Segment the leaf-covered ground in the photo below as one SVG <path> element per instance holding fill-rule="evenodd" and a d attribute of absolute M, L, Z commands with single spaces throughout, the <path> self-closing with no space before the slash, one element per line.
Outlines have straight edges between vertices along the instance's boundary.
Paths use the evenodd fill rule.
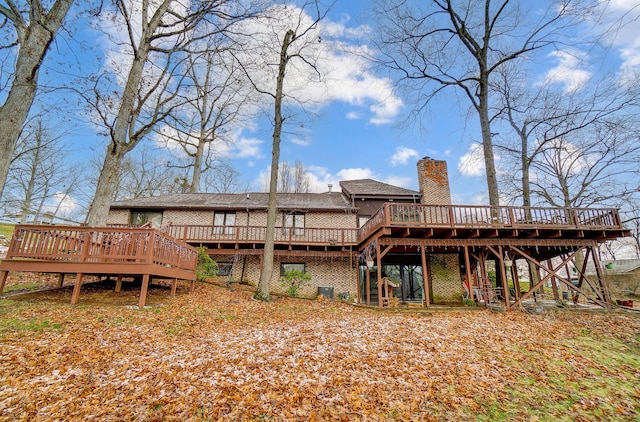
<path fill-rule="evenodd" d="M 83 287 L 79 306 L 69 306 L 70 289 L 0 299 L 0 420 L 24 420 L 255 421 L 306 421 L 310 420 L 363 421 L 484 420 L 640 420 L 640 318 L 630 314 L 548 313 L 536 316 L 519 312 L 495 313 L 485 310 L 434 312 L 395 312 L 364 309 L 341 303 L 280 298 L 271 303 L 254 302 L 250 288 L 240 285 L 233 293 L 218 285 L 199 284 L 192 295 L 183 290 L 171 300 L 166 289 L 151 289 L 150 309 L 135 309 L 137 289 L 115 292 Z"/>

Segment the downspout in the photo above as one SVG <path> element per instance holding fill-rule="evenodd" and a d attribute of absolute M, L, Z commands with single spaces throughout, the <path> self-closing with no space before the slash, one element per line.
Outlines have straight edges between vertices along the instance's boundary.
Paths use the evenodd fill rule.
<path fill-rule="evenodd" d="M 243 258 L 243 262 L 240 280 L 241 284 L 244 280 L 244 277 L 245 273 L 247 256 L 245 252 Z M 248 239 L 249 229 L 249 222 L 250 216 L 248 207 L 246 207 L 247 216 L 246 223 L 246 235 Z"/>

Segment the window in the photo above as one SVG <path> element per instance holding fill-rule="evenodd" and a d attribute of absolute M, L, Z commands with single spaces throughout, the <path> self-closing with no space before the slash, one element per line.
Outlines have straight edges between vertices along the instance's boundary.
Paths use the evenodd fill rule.
<path fill-rule="evenodd" d="M 286 272 L 294 271 L 298 271 L 302 273 L 305 273 L 306 267 L 304 263 L 281 263 L 280 266 L 280 276 L 284 276 Z"/>
<path fill-rule="evenodd" d="M 218 276 L 231 276 L 232 274 L 233 266 L 233 262 L 218 262 L 217 273 Z"/>
<path fill-rule="evenodd" d="M 214 234 L 235 234 L 235 219 L 236 215 L 235 212 L 217 211 L 214 214 Z"/>
<path fill-rule="evenodd" d="M 367 216 L 362 215 L 361 217 L 359 214 L 358 219 L 358 227 L 362 227 L 370 218 L 370 216 L 366 215 Z"/>
<path fill-rule="evenodd" d="M 150 222 L 153 228 L 160 229 L 162 225 L 162 220 L 163 216 L 162 212 L 144 211 L 132 211 L 130 225 L 143 225 Z"/>
<path fill-rule="evenodd" d="M 296 236 L 300 236 L 304 235 L 305 217 L 304 213 L 288 213 L 284 214 L 283 221 L 283 230 L 285 235 L 287 235 L 291 232 L 292 235 Z"/>

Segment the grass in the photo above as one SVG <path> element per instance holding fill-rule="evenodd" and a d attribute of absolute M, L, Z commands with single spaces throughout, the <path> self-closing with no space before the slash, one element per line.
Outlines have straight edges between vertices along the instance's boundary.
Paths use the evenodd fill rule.
<path fill-rule="evenodd" d="M 514 348 L 513 353 L 507 361 L 511 369 L 522 374 L 505 387 L 506 399 L 497 403 L 477 402 L 486 410 L 476 419 L 485 421 L 532 420 L 554 420 L 563 421 L 586 420 L 600 420 L 617 421 L 636 420 L 640 411 L 640 392 L 637 388 L 637 374 L 640 369 L 640 333 L 630 336 L 631 343 L 614 337 L 593 334 L 591 330 L 581 329 L 576 336 L 563 338 L 554 354 L 550 354 L 544 347 L 532 351 Z"/>
<path fill-rule="evenodd" d="M 14 224 L 4 223 L 0 223 L 0 235 L 4 235 L 8 240 L 12 237 L 15 225 Z"/>
<path fill-rule="evenodd" d="M 3 292 L 4 294 L 13 292 L 35 290 L 44 287 L 43 283 L 37 282 L 29 282 L 27 283 L 15 284 L 7 286 L 4 290 Z"/>
<path fill-rule="evenodd" d="M 114 303 L 97 302 L 100 293 L 87 292 L 80 299 L 92 305 L 73 306 L 41 300 L 0 300 L 0 350 L 5 357 L 0 369 L 11 382 L 11 407 L 6 416 L 37 414 L 37 405 L 46 404 L 51 420 L 96 415 L 96 403 L 105 403 L 105 412 L 121 412 L 117 416 L 126 419 L 127 413 L 147 407 L 150 419 L 160 420 L 174 414 L 190 420 L 288 420 L 278 412 L 297 412 L 290 415 L 317 414 L 317 420 L 374 420 L 533 421 L 640 420 L 640 320 L 626 314 L 584 314 L 566 311 L 532 316 L 516 312 L 443 312 L 427 319 L 416 313 L 371 312 L 336 301 L 304 301 L 278 297 L 271 303 L 252 301 L 253 290 L 240 287 L 234 292 L 200 283 L 194 293 L 165 298 L 162 306 L 141 310 L 125 308 L 121 294 Z M 59 393 L 87 395 L 87 383 L 97 379 L 89 398 L 69 414 Z M 167 386 L 195 393 L 149 399 Z M 30 386 L 45 376 L 50 379 L 31 394 Z M 131 376 L 141 377 L 139 382 L 129 382 Z"/>

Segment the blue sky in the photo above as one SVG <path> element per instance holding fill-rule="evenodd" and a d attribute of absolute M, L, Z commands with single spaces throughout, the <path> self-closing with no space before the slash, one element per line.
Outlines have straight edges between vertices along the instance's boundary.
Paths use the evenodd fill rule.
<path fill-rule="evenodd" d="M 297 133 L 285 133 L 282 138 L 281 161 L 287 161 L 293 164 L 297 159 L 308 168 L 314 191 L 326 191 L 329 182 L 337 187 L 340 180 L 370 178 L 396 185 L 417 190 L 416 161 L 425 156 L 448 161 L 453 194 L 456 202 L 465 203 L 474 201 L 476 196 L 484 191 L 484 181 L 477 177 L 461 177 L 456 168 L 460 153 L 465 151 L 474 135 L 473 130 L 466 127 L 475 125 L 475 120 L 465 122 L 458 114 L 457 106 L 443 101 L 432 106 L 439 112 L 425 117 L 426 127 L 422 129 L 415 126 L 404 127 L 403 123 L 410 108 L 395 90 L 393 81 L 375 69 L 368 69 L 368 81 L 357 87 L 348 81 L 339 81 L 328 82 L 338 85 L 337 90 L 346 89 L 350 92 L 342 96 L 333 94 L 334 99 L 326 101 L 315 113 L 304 120 L 304 142 L 300 142 L 297 122 L 291 123 L 294 127 L 285 126 L 284 130 Z M 367 38 L 364 33 L 370 29 L 362 21 L 370 1 L 338 1 L 331 10 L 325 25 L 340 26 L 345 34 L 352 32 L 363 36 L 344 36 L 339 39 L 354 46 L 367 46 Z M 262 124 L 254 133 L 244 132 L 262 141 L 259 155 L 234 160 L 237 169 L 253 183 L 253 188 L 259 190 L 262 186 L 261 177 L 266 177 L 270 162 L 271 124 Z M 339 66 L 358 66 L 344 57 Z M 382 106 L 387 107 L 382 116 L 373 111 Z"/>
<path fill-rule="evenodd" d="M 365 19 L 371 0 L 338 0 L 321 26 L 320 32 L 324 41 L 317 52 L 329 78 L 323 86 L 309 84 L 304 73 L 290 70 L 287 81 L 292 92 L 315 103 L 313 116 L 300 113 L 285 123 L 280 159 L 291 164 L 299 160 L 308 170 L 313 191 L 326 191 L 330 182 L 337 189 L 339 180 L 370 178 L 395 185 L 417 190 L 416 161 L 425 156 L 447 161 L 453 202 L 459 204 L 487 204 L 483 165 L 476 146 L 480 139 L 476 114 L 465 115 L 456 102 L 456 92 L 451 90 L 431 104 L 428 115 L 423 116 L 422 127 L 402 125 L 413 106 L 395 88 L 393 80 L 358 57 L 345 54 L 344 50 L 361 50 L 369 48 L 367 33 L 370 29 Z M 640 32 L 636 23 L 625 27 L 611 43 L 607 64 L 576 59 L 580 54 L 561 51 L 543 58 L 544 66 L 539 68 L 538 80 L 569 87 L 587 83 L 599 71 L 606 69 L 614 72 L 640 69 Z M 272 115 L 253 120 L 253 126 L 236 130 L 235 144 L 221 152 L 241 174 L 243 182 L 253 191 L 263 190 L 265 176 L 268 172 L 271 158 Z M 69 135 L 71 156 L 89 166 L 90 161 L 98 159 L 106 144 L 96 127 L 87 122 L 87 113 L 80 104 L 76 109 L 65 113 L 61 120 L 71 118 L 76 124 Z M 96 48 L 91 52 L 66 51 L 75 47 L 66 41 L 58 41 L 45 66 L 53 67 L 66 59 L 79 61 L 84 69 L 100 62 L 89 55 L 104 56 L 107 46 L 97 30 L 110 31 L 96 24 L 92 29 L 86 29 L 85 38 Z M 631 15 L 638 17 L 640 0 L 615 0 L 610 3 L 611 12 L 633 11 Z M 273 107 L 267 103 L 267 112 Z M 61 77 L 58 69 L 55 77 Z"/>
<path fill-rule="evenodd" d="M 292 163 L 299 159 L 309 170 L 314 191 L 326 191 L 328 182 L 336 186 L 339 180 L 369 178 L 417 190 L 416 161 L 425 156 L 446 161 L 449 169 L 453 203 L 472 203 L 487 204 L 486 187 L 483 175 L 484 170 L 477 143 L 481 140 L 475 113 L 466 115 L 456 101 L 456 92 L 451 90 L 430 105 L 430 114 L 423 116 L 422 127 L 401 125 L 414 105 L 405 101 L 393 87 L 393 82 L 380 72 L 370 68 L 370 82 L 352 90 L 362 89 L 367 92 L 352 92 L 342 97 L 335 94 L 317 110 L 317 115 L 304 122 L 305 142 L 297 142 L 298 135 L 283 135 L 281 159 Z M 545 57 L 537 79 L 530 83 L 549 82 L 571 90 L 587 82 L 600 70 L 617 71 L 640 68 L 640 35 L 632 23 L 622 30 L 612 44 L 607 63 L 591 62 L 588 57 L 583 60 L 575 60 L 580 53 L 560 51 Z M 267 124 L 250 134 L 261 141 L 258 155 L 234 160 L 236 166 L 251 183 L 254 189 L 261 189 L 260 178 L 267 174 L 270 160 L 271 127 Z M 363 19 L 370 1 L 339 0 L 329 14 L 326 26 L 341 27 L 343 34 L 363 34 L 368 29 Z M 611 11 L 618 13 L 634 9 L 637 17 L 640 1 L 619 0 L 611 3 Z M 356 46 L 366 46 L 368 41 L 366 37 L 342 36 L 341 41 Z M 373 112 L 380 103 L 390 103 L 382 119 Z M 350 90 L 354 82 L 334 82 L 342 89 Z M 350 61 L 346 59 L 339 65 L 349 67 Z M 383 92 L 375 94 L 376 88 Z"/>

